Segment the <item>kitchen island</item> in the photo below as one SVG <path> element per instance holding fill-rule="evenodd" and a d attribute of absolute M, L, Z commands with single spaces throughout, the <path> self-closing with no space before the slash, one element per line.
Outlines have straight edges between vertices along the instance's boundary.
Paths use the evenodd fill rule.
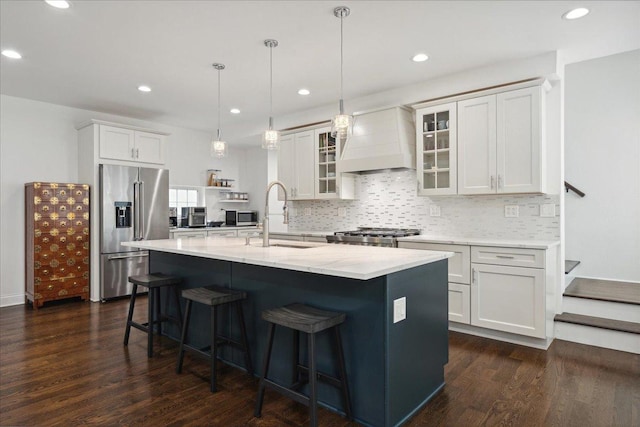
<path fill-rule="evenodd" d="M 354 417 L 361 424 L 376 426 L 393 426 L 401 424 L 444 386 L 444 367 L 448 359 L 447 285 L 447 259 L 452 253 L 419 250 L 280 241 L 272 241 L 272 246 L 263 248 L 257 238 L 247 246 L 244 238 L 209 237 L 197 239 L 176 239 L 130 242 L 123 245 L 150 251 L 150 270 L 181 276 L 184 289 L 215 284 L 246 291 L 248 296 L 244 306 L 253 366 L 260 367 L 266 342 L 267 324 L 260 318 L 263 310 L 297 302 L 328 310 L 346 312 L 346 320 L 341 328 Z M 289 331 L 277 330 L 269 375 L 285 386 L 292 381 L 292 335 Z M 209 308 L 195 306 L 192 315 L 189 339 L 204 347 L 208 343 Z M 330 337 L 321 333 L 318 337 L 318 370 L 336 375 Z M 343 412 L 339 391 L 322 383 L 318 385 L 319 404 Z M 226 347 L 219 356 L 229 363 L 244 367 L 242 353 Z M 232 337 L 239 337 L 236 322 L 225 322 Z M 167 333 L 177 338 L 179 331 L 169 329 Z M 306 351 L 302 349 L 302 361 L 306 360 Z"/>

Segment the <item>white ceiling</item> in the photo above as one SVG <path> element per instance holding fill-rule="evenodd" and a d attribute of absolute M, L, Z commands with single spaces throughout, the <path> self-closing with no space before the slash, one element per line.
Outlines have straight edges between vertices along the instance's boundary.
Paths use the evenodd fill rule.
<path fill-rule="evenodd" d="M 344 96 L 346 104 L 351 99 L 480 66 L 560 50 L 570 62 L 640 48 L 640 1 L 260 1 L 73 1 L 70 10 L 56 10 L 40 0 L 0 1 L 1 28 L 0 49 L 16 49 L 24 56 L 20 61 L 1 57 L 0 88 L 3 94 L 212 132 L 216 129 L 217 75 L 211 64 L 219 61 L 228 67 L 222 72 L 222 128 L 227 140 L 244 137 L 243 130 L 262 120 L 266 126 L 269 109 L 269 50 L 262 42 L 269 37 L 281 43 L 274 51 L 274 117 L 281 116 L 334 103 L 339 99 L 339 42 L 340 20 L 333 15 L 334 6 L 350 6 L 352 15 L 344 19 Z M 570 8 L 587 5 L 592 13 L 577 21 L 563 21 L 560 16 Z M 431 60 L 416 64 L 409 59 L 417 52 L 427 52 Z M 142 83 L 154 89 L 145 95 L 136 89 Z M 312 91 L 306 98 L 296 94 L 302 86 Z M 243 110 L 238 116 L 228 113 L 231 106 Z"/>

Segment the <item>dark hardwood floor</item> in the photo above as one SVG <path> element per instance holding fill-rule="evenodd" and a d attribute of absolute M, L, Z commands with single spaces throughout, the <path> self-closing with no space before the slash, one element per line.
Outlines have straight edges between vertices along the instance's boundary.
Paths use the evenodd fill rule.
<path fill-rule="evenodd" d="M 0 308 L 0 426 L 76 426 L 83 425 L 174 426 L 298 426 L 308 423 L 307 408 L 267 390 L 262 419 L 252 417 L 257 381 L 237 369 L 226 366 L 220 368 L 218 393 L 210 394 L 208 384 L 208 364 L 187 354 L 182 375 L 175 374 L 176 343 L 163 338 L 153 359 L 146 359 L 145 335 L 134 330 L 127 349 L 122 344 L 128 301 L 122 300 L 105 304 L 73 302 L 44 307 L 37 312 L 26 306 Z M 450 332 L 450 360 L 446 368 L 446 387 L 405 425 L 412 426 L 466 426 L 493 425 L 529 426 L 640 426 L 640 356 L 556 340 L 547 352 L 463 334 Z M 319 422 L 323 427 L 356 425 L 325 409 L 320 409 Z M 145 304 L 139 304 L 134 317 L 143 320 Z"/>

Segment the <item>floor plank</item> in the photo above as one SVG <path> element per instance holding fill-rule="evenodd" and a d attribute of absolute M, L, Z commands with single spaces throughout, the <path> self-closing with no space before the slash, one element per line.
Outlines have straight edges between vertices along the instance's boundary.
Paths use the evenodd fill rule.
<path fill-rule="evenodd" d="M 121 300 L 104 304 L 76 302 L 43 307 L 36 312 L 25 306 L 0 308 L 0 425 L 37 426 L 123 425 L 132 426 L 302 426 L 308 424 L 308 413 L 305 407 L 268 390 L 261 419 L 253 418 L 257 380 L 234 368 L 221 364 L 219 368 L 219 393 L 211 394 L 208 388 L 208 363 L 186 354 L 183 374 L 175 374 L 176 344 L 166 338 L 158 339 L 154 347 L 157 351 L 152 359 L 146 358 L 146 338 L 141 332 L 132 332 L 129 347 L 122 345 L 128 301 Z M 449 362 L 445 369 L 446 387 L 408 422 L 406 426 L 470 426 L 493 425 L 543 426 L 623 426 L 640 425 L 640 356 L 556 340 L 547 352 L 463 334 L 451 332 Z M 320 426 L 337 427 L 357 425 L 325 409 L 319 409 Z M 145 303 L 136 307 L 135 317 L 142 322 Z"/>

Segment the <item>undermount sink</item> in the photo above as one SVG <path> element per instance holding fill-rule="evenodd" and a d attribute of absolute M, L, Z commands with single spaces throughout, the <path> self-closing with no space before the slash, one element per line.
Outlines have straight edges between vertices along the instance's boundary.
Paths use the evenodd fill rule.
<path fill-rule="evenodd" d="M 287 248 L 306 249 L 314 247 L 312 246 L 305 246 L 292 244 L 288 244 L 276 243 L 275 244 L 271 244 L 268 246 L 273 247 L 283 247 Z"/>

